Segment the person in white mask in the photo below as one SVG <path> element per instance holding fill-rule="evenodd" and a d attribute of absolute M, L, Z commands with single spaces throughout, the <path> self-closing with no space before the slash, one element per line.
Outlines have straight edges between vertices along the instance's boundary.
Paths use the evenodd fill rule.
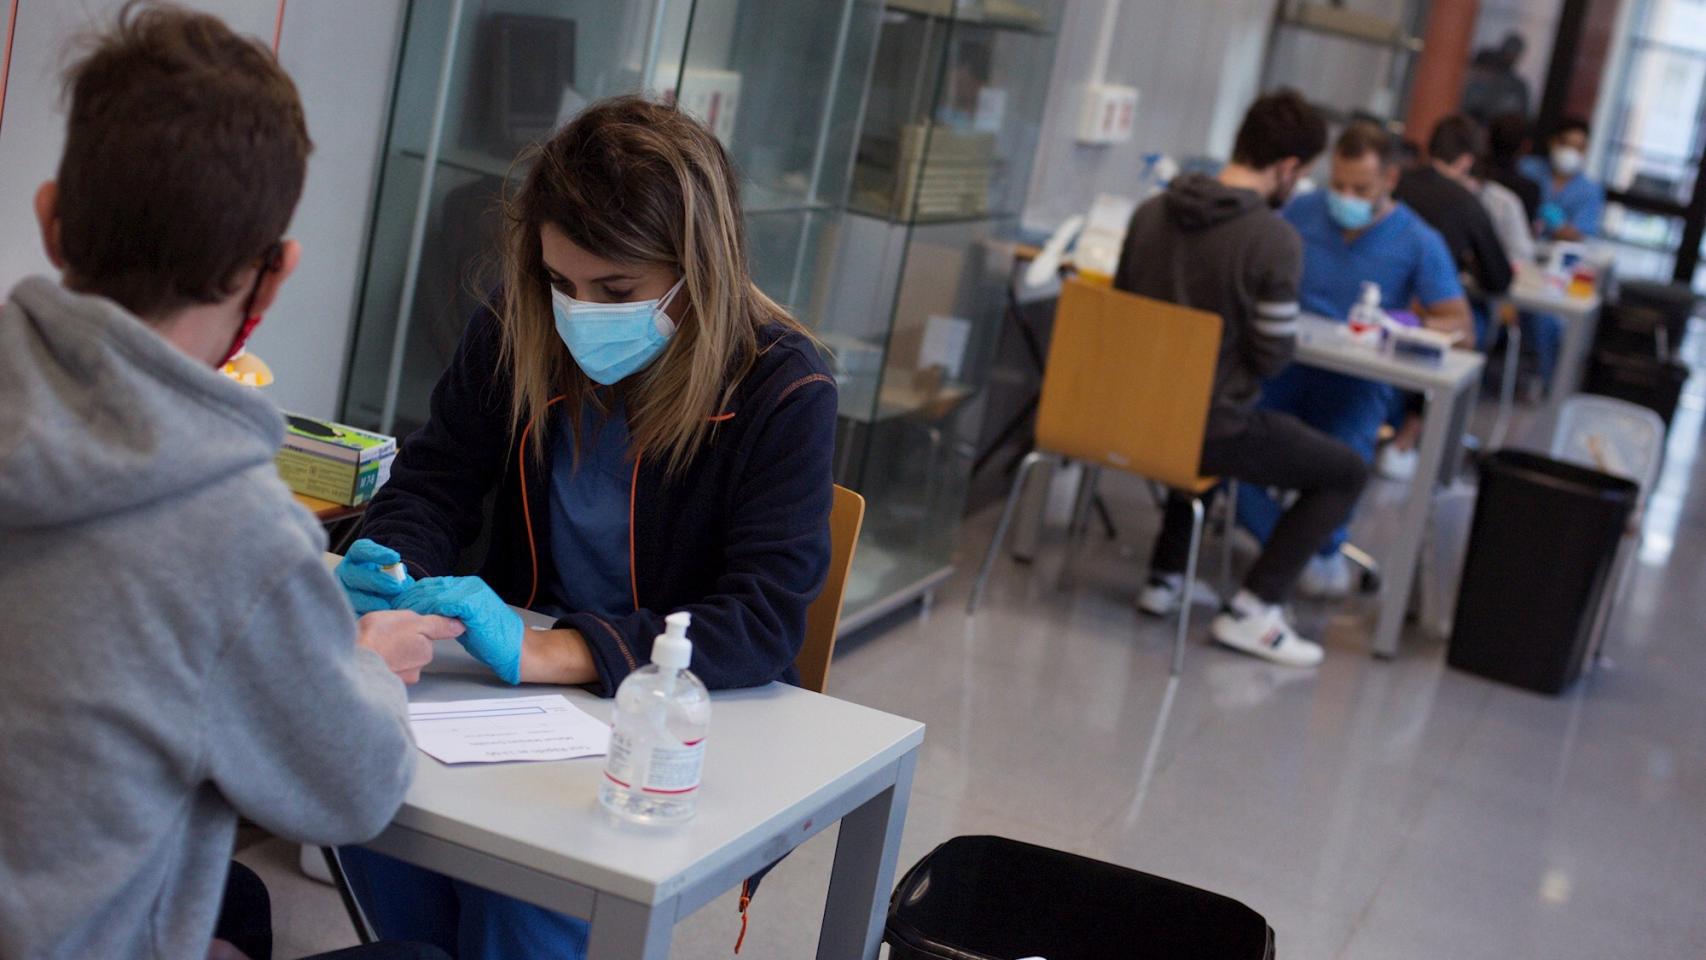
<path fill-rule="evenodd" d="M 1522 160 L 1520 171 L 1540 188 L 1540 204 L 1535 230 L 1540 237 L 1556 240 L 1574 241 L 1597 236 L 1605 203 L 1604 188 L 1587 175 L 1584 169 L 1589 140 L 1589 127 L 1586 120 L 1568 116 L 1556 125 L 1548 141 L 1548 151 L 1546 157 L 1532 156 Z"/>
<path fill-rule="evenodd" d="M 388 483 L 370 504 L 361 534 L 337 573 L 357 610 L 402 609 L 453 617 L 466 625 L 462 643 L 503 682 L 582 685 L 610 697 L 628 674 L 647 662 L 666 615 L 683 609 L 693 614 L 693 671 L 713 689 L 798 681 L 793 663 L 804 639 L 806 611 L 828 572 L 837 388 L 810 334 L 751 281 L 736 175 L 722 146 L 702 125 L 678 109 L 634 96 L 595 103 L 521 160 L 529 172 L 505 202 L 504 284 L 469 321 L 456 355 L 434 390 L 429 422 L 404 442 Z M 343 863 L 368 917 L 387 936 L 403 929 L 459 958 L 579 958 L 586 948 L 586 922 L 364 851 L 346 850 Z M 510 604 L 549 614 L 553 629 L 525 630 Z M 378 569 L 400 559 L 409 573 L 400 584 Z"/>

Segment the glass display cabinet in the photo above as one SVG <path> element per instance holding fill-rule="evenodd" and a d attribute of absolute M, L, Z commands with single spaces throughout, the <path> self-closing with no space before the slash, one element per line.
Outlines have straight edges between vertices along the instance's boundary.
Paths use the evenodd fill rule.
<path fill-rule="evenodd" d="M 929 591 L 951 571 L 982 413 L 982 388 L 1005 314 L 1012 256 L 1047 94 L 1061 4 L 1036 0 L 890 0 L 884 6 L 854 155 L 846 213 L 839 221 L 834 260 L 812 314 L 832 354 L 840 389 L 841 434 L 838 440 L 837 480 L 865 495 L 868 504 L 865 527 L 846 595 L 843 620 L 852 630 Z"/>
<path fill-rule="evenodd" d="M 426 421 L 431 387 L 448 364 L 467 319 L 494 284 L 503 188 L 523 173 L 514 157 L 595 99 L 629 91 L 675 98 L 723 141 L 740 174 L 755 281 L 821 336 L 842 391 L 835 479 L 867 496 L 869 507 L 845 608 L 849 630 L 922 593 L 949 571 L 978 424 L 981 384 L 1002 322 L 1011 257 L 1046 94 L 1061 1 L 1034 0 L 420 0 L 407 15 L 342 415 L 351 424 L 403 436 Z"/>
<path fill-rule="evenodd" d="M 431 388 L 449 362 L 466 320 L 495 283 L 495 255 L 504 186 L 524 173 L 515 158 L 595 99 L 633 91 L 674 98 L 704 121 L 725 144 L 742 175 L 757 279 L 766 291 L 805 317 L 831 227 L 843 204 L 858 110 L 877 28 L 877 9 L 851 0 L 460 0 L 409 4 L 342 414 L 349 423 L 402 436 L 425 422 Z"/>

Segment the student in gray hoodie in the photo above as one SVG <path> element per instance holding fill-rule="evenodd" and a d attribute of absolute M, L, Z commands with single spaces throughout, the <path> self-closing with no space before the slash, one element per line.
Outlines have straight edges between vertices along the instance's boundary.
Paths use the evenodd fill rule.
<path fill-rule="evenodd" d="M 280 837 L 316 844 L 358 843 L 379 833 L 400 805 L 415 764 L 403 686 L 430 659 L 432 639 L 461 633 L 456 621 L 392 611 L 355 620 L 344 593 L 323 564 L 324 534 L 281 484 L 273 465 L 283 419 L 265 397 L 217 373 L 269 305 L 301 254 L 296 242 L 281 239 L 301 190 L 310 145 L 295 88 L 263 45 L 236 36 L 215 18 L 163 7 L 130 8 L 69 72 L 68 138 L 58 175 L 35 198 L 45 247 L 64 280 L 24 279 L 0 310 L 0 807 L 0 958 L 201 958 L 209 953 L 240 814 Z"/>
<path fill-rule="evenodd" d="M 1326 124 L 1295 91 L 1281 91 L 1259 98 L 1247 111 L 1236 138 L 1232 160 L 1216 177 L 1185 175 L 1133 213 L 1114 283 L 1118 289 L 1219 314 L 1223 320 L 1222 337 L 1200 464 L 1201 474 L 1299 491 L 1235 594 L 1210 625 L 1213 637 L 1224 645 L 1286 665 L 1315 666 L 1323 657 L 1321 646 L 1298 635 L 1283 610 L 1283 602 L 1311 556 L 1353 508 L 1366 479 L 1366 467 L 1353 449 L 1289 415 L 1255 408 L 1263 382 L 1290 363 L 1296 336 L 1303 242 L 1275 210 L 1285 204 L 1297 182 L 1326 146 Z M 1179 606 L 1193 517 L 1188 499 L 1171 495 L 1139 605 L 1146 612 L 1161 617 Z M 1195 596 L 1214 596 L 1200 586 Z"/>

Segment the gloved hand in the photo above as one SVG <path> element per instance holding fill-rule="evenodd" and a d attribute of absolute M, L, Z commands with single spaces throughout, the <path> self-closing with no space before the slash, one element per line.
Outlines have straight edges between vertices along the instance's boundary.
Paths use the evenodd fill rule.
<path fill-rule="evenodd" d="M 1567 219 L 1563 208 L 1554 202 L 1549 202 L 1542 205 L 1538 212 L 1540 220 L 1546 230 L 1556 230 L 1564 225 Z"/>
<path fill-rule="evenodd" d="M 376 611 L 393 609 L 395 599 L 416 582 L 406 574 L 401 582 L 380 568 L 402 562 L 398 552 L 368 539 L 361 539 L 354 542 L 333 572 L 346 592 L 357 616 Z"/>
<path fill-rule="evenodd" d="M 524 628 L 523 620 L 478 576 L 462 577 L 434 577 L 418 581 L 396 598 L 394 607 L 423 614 L 444 616 L 460 620 L 467 629 L 458 640 L 470 654 L 492 668 L 499 678 L 510 684 L 519 684 L 521 651 Z"/>

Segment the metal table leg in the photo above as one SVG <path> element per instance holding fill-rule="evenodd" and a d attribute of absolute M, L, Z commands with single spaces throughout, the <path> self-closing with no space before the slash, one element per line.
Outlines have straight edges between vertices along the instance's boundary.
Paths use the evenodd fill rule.
<path fill-rule="evenodd" d="M 895 882 L 895 869 L 917 756 L 916 748 L 897 760 L 895 783 L 842 818 L 821 929 L 816 960 L 877 960 L 889 898 Z"/>
<path fill-rule="evenodd" d="M 595 900 L 590 923 L 588 950 L 589 960 L 667 960 L 675 918 L 674 901 L 666 901 L 655 906 L 637 903 L 601 893 Z"/>
<path fill-rule="evenodd" d="M 1379 614 L 1373 641 L 1373 652 L 1384 659 L 1396 656 L 1426 525 L 1430 514 L 1435 482 L 1440 473 L 1459 407 L 1467 393 L 1477 388 L 1471 383 L 1465 390 L 1453 393 L 1440 387 L 1424 392 L 1423 431 L 1418 451 L 1418 462 L 1411 490 L 1401 513 L 1398 533 L 1384 568 L 1381 580 Z"/>

